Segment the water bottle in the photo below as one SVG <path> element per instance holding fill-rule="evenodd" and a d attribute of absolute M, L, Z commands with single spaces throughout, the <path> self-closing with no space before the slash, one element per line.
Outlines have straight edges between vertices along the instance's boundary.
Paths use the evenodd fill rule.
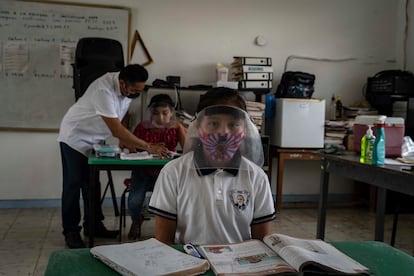
<path fill-rule="evenodd" d="M 335 121 L 336 119 L 336 102 L 335 95 L 332 95 L 332 96 L 329 109 L 329 120 Z"/>

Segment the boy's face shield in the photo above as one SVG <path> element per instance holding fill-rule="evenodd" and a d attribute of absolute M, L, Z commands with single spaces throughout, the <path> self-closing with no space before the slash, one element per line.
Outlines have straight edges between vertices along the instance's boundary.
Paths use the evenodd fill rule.
<path fill-rule="evenodd" d="M 261 166 L 263 165 L 263 148 L 261 142 L 260 136 L 257 129 L 246 112 L 236 107 L 225 105 L 218 105 L 208 107 L 201 111 L 190 125 L 188 129 L 186 143 L 184 147 L 184 153 L 194 150 L 196 163 L 199 168 L 239 168 L 241 158 L 244 157 Z"/>

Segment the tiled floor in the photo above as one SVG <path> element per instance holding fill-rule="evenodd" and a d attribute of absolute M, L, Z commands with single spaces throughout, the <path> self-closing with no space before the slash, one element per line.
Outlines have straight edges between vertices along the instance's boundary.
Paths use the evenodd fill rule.
<path fill-rule="evenodd" d="M 46 209 L 0 209 L 0 275 L 44 275 L 50 253 L 66 247 L 61 234 L 60 208 L 48 208 Z M 365 207 L 330 207 L 328 211 L 326 235 L 326 241 L 372 240 L 374 233 L 374 223 L 375 215 Z M 294 206 L 284 206 L 273 225 L 273 231 L 303 238 L 314 238 L 316 231 L 316 222 L 317 210 L 315 206 Z M 412 255 L 414 247 L 414 214 L 405 214 L 400 216 L 396 243 L 396 247 Z M 105 208 L 106 217 L 105 222 L 108 228 L 117 229 L 119 218 L 114 216 L 112 208 Z M 153 220 L 143 222 L 143 238 L 151 237 L 154 228 Z M 387 214 L 385 229 L 385 241 L 389 243 L 392 227 L 392 216 Z M 115 242 L 106 240 L 97 239 L 95 244 L 105 244 Z M 128 217 L 126 232 L 127 232 L 130 222 Z"/>

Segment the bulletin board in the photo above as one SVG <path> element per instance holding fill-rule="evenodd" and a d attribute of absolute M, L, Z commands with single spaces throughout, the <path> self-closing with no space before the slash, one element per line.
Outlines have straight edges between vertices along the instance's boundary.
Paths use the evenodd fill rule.
<path fill-rule="evenodd" d="M 1 0 L 0 11 L 0 130 L 49 131 L 57 131 L 62 118 L 68 109 L 75 101 L 75 96 L 73 86 L 73 65 L 76 46 L 79 39 L 83 37 L 101 37 L 114 39 L 120 41 L 123 47 L 124 58 L 128 58 L 129 48 L 130 11 L 128 8 L 67 3 L 28 1 L 17 1 Z"/>

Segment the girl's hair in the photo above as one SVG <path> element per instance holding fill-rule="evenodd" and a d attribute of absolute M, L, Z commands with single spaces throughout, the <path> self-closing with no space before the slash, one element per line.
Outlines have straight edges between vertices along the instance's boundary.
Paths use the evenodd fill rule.
<path fill-rule="evenodd" d="M 152 97 L 148 106 L 148 108 L 167 107 L 167 106 L 171 108 L 172 109 L 174 109 L 174 103 L 170 96 L 166 94 L 157 94 Z"/>
<path fill-rule="evenodd" d="M 246 103 L 243 97 L 238 94 L 238 91 L 230 88 L 222 87 L 217 87 L 209 90 L 204 94 L 200 96 L 200 100 L 197 109 L 197 113 L 207 107 L 214 105 L 230 105 L 238 107 L 246 112 Z"/>

